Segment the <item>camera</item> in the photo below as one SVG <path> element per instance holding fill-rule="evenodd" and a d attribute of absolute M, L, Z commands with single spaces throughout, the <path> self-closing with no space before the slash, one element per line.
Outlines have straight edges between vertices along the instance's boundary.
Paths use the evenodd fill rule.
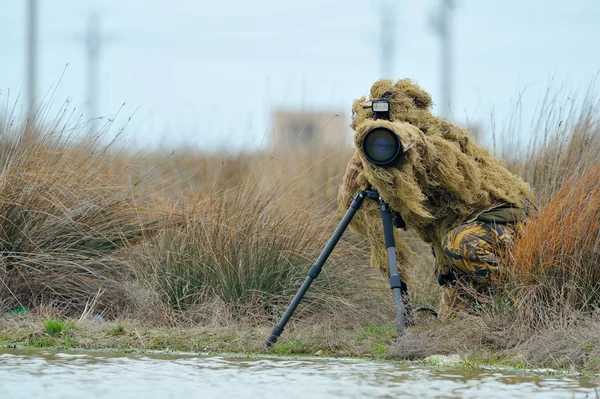
<path fill-rule="evenodd" d="M 371 163 L 384 168 L 394 166 L 403 152 L 403 147 L 401 142 L 397 135 L 390 129 L 386 127 L 381 126 L 373 128 L 367 132 L 362 142 L 362 150 L 366 157 Z M 389 120 L 390 102 L 386 99 L 373 99 L 371 105 L 373 113 L 375 119 L 380 119 Z"/>

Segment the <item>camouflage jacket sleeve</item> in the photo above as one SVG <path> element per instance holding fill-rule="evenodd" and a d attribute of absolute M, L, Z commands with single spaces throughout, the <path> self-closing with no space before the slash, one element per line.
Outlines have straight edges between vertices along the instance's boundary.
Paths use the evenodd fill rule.
<path fill-rule="evenodd" d="M 356 152 L 355 152 L 347 166 L 342 185 L 339 194 L 340 206 L 346 209 L 350 206 L 352 200 L 358 191 L 366 189 L 368 185 L 368 183 L 364 175 L 362 163 Z"/>
<path fill-rule="evenodd" d="M 387 260 L 387 253 L 384 240 L 381 213 L 379 205 L 376 201 L 366 199 L 361 208 L 356 214 L 350 225 L 350 229 L 364 237 L 368 240 L 371 250 L 371 266 L 378 268 L 382 273 L 387 276 L 389 272 L 389 268 Z M 362 163 L 356 151 L 348 164 L 338 195 L 338 203 L 341 212 L 345 213 L 358 192 L 367 188 L 368 182 L 365 176 Z M 406 281 L 407 259 L 411 252 L 409 247 L 400 236 L 399 231 L 395 228 L 396 251 L 399 273 L 403 281 Z"/>

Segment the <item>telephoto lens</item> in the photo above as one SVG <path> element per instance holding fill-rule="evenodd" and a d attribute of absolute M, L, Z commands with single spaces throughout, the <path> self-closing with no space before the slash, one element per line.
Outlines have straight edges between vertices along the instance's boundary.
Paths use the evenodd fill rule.
<path fill-rule="evenodd" d="M 403 152 L 402 145 L 397 135 L 390 129 L 383 127 L 377 127 L 370 130 L 365 136 L 362 143 L 362 150 L 368 160 L 374 164 L 381 167 L 389 167 L 395 165 L 397 160 Z"/>

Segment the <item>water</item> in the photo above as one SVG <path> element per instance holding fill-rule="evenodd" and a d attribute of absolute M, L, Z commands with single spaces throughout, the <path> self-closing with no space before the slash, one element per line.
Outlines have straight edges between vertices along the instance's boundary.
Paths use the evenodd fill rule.
<path fill-rule="evenodd" d="M 354 360 L 322 359 L 233 358 L 221 357 L 126 355 L 76 352 L 62 353 L 43 351 L 6 351 L 0 351 L 0 398 L 183 398 L 312 398 L 400 398 L 404 397 L 449 398 L 571 398 L 600 398 L 599 382 L 571 377 L 536 376 L 532 374 L 474 370 L 453 370 L 401 365 L 397 363 Z"/>

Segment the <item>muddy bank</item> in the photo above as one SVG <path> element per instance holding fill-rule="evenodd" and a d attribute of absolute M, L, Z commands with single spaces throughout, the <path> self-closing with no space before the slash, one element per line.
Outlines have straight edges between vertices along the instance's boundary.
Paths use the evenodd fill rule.
<path fill-rule="evenodd" d="M 269 352 L 264 349 L 264 343 L 271 326 L 176 327 L 154 326 L 130 320 L 104 322 L 67 320 L 52 324 L 49 320 L 34 316 L 13 316 L 0 319 L 0 348 L 44 348 L 105 350 L 129 353 L 161 351 L 166 352 L 186 352 L 200 354 L 238 353 L 248 355 L 283 355 L 337 357 L 353 357 L 417 362 L 433 366 L 445 366 L 451 360 L 452 366 L 472 368 L 491 367 L 525 369 L 551 369 L 562 372 L 592 375 L 600 372 L 600 338 L 597 333 L 600 323 L 598 318 L 581 319 L 566 328 L 557 325 L 533 336 L 520 335 L 516 329 L 484 318 L 475 318 L 443 324 L 431 319 L 423 320 L 408 329 L 403 337 L 397 339 L 393 324 L 376 325 L 341 329 L 327 324 L 311 325 L 298 323 L 287 328 L 280 340 Z"/>

